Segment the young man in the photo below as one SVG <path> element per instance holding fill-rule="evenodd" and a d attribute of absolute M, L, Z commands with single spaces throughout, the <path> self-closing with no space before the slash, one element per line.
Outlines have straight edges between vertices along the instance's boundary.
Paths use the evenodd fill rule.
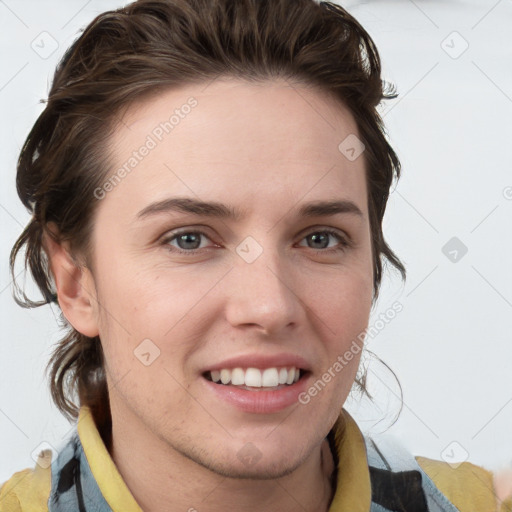
<path fill-rule="evenodd" d="M 343 405 L 354 382 L 365 389 L 357 373 L 371 306 L 377 298 L 384 257 L 405 274 L 405 270 L 384 240 L 381 227 L 390 185 L 400 171 L 398 159 L 387 142 L 375 107 L 384 98 L 378 54 L 366 31 L 339 6 L 309 0 L 140 1 L 97 17 L 68 51 L 57 70 L 47 106 L 28 137 L 20 157 L 17 181 L 21 199 L 34 216 L 12 251 L 12 263 L 25 245 L 28 265 L 47 302 L 56 299 L 70 327 L 51 360 L 51 393 L 62 412 L 78 420 L 77 431 L 48 466 L 50 453 L 43 453 L 40 465 L 14 475 L 0 490 L 0 510 L 101 511 L 274 511 L 414 511 L 499 510 L 490 472 L 468 463 L 455 470 L 440 462 L 420 459 L 364 437 Z M 79 395 L 78 407 L 71 399 L 74 389 Z"/>

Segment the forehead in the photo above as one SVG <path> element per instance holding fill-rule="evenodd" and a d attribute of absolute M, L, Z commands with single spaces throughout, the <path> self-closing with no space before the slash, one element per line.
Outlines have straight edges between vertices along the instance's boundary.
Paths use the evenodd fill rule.
<path fill-rule="evenodd" d="M 123 178 L 109 195 L 109 200 L 123 200 L 133 205 L 167 198 L 171 193 L 208 198 L 224 198 L 228 203 L 236 197 L 247 205 L 259 198 L 271 205 L 277 206 L 288 200 L 297 202 L 302 197 L 309 200 L 359 196 L 361 210 L 366 209 L 366 187 L 364 157 L 350 159 L 342 152 L 344 141 L 358 140 L 358 129 L 353 116 L 345 105 L 318 90 L 281 81 L 254 83 L 236 80 L 219 79 L 210 84 L 196 84 L 166 91 L 133 105 L 126 111 L 109 142 L 113 174 L 124 168 Z"/>

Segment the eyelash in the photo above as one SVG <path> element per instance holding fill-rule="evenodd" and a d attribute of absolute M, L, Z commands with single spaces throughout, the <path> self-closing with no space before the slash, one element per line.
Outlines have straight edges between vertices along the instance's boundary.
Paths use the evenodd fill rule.
<path fill-rule="evenodd" d="M 345 252 L 352 245 L 350 241 L 343 237 L 338 232 L 331 229 L 323 229 L 321 230 L 313 231 L 305 235 L 303 239 L 314 234 L 327 234 L 337 238 L 340 243 L 338 247 L 326 249 L 317 249 L 309 248 L 318 254 Z M 209 239 L 208 235 L 204 232 L 199 230 L 182 230 L 184 231 L 175 232 L 170 236 L 163 239 L 162 243 L 168 246 L 169 251 L 190 256 L 197 254 L 202 249 L 196 249 L 184 250 L 173 246 L 169 246 L 170 242 L 171 242 L 181 235 L 188 234 L 195 234 L 202 235 Z"/>

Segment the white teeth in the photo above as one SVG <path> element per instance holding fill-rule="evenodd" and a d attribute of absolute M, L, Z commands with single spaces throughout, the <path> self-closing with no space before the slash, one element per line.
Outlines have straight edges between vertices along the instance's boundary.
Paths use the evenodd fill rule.
<path fill-rule="evenodd" d="M 227 369 L 222 369 L 220 372 L 220 376 L 222 384 L 228 384 L 231 380 L 231 370 Z"/>
<path fill-rule="evenodd" d="M 232 372 L 231 379 L 231 383 L 234 385 L 243 385 L 245 381 L 245 374 L 243 369 L 241 368 L 234 368 Z"/>
<path fill-rule="evenodd" d="M 211 380 L 216 383 L 229 384 L 236 386 L 242 386 L 272 388 L 285 384 L 290 385 L 298 381 L 300 377 L 300 369 L 293 367 L 288 368 L 284 367 L 279 368 L 273 367 L 262 370 L 255 368 L 249 368 L 245 369 L 239 367 L 232 369 L 228 369 L 214 370 L 210 372 Z"/>
<path fill-rule="evenodd" d="M 260 370 L 255 368 L 248 368 L 245 373 L 245 384 L 246 386 L 255 387 L 261 387 L 262 385 L 262 375 Z"/>
<path fill-rule="evenodd" d="M 276 368 L 268 368 L 270 369 L 265 369 L 262 374 L 262 387 L 274 387 L 278 385 L 279 383 L 279 379 L 278 372 Z"/>

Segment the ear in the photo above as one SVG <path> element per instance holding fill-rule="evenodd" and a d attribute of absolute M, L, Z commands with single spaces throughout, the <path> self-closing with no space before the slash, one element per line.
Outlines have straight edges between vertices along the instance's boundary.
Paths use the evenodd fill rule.
<path fill-rule="evenodd" d="M 55 282 L 59 306 L 69 323 L 79 332 L 88 337 L 94 337 L 99 334 L 98 325 L 98 305 L 94 280 L 90 270 L 78 264 L 71 255 L 69 243 L 64 241 L 59 241 L 58 232 L 54 224 L 49 224 L 43 236 L 43 246 L 47 254 L 51 271 Z"/>

